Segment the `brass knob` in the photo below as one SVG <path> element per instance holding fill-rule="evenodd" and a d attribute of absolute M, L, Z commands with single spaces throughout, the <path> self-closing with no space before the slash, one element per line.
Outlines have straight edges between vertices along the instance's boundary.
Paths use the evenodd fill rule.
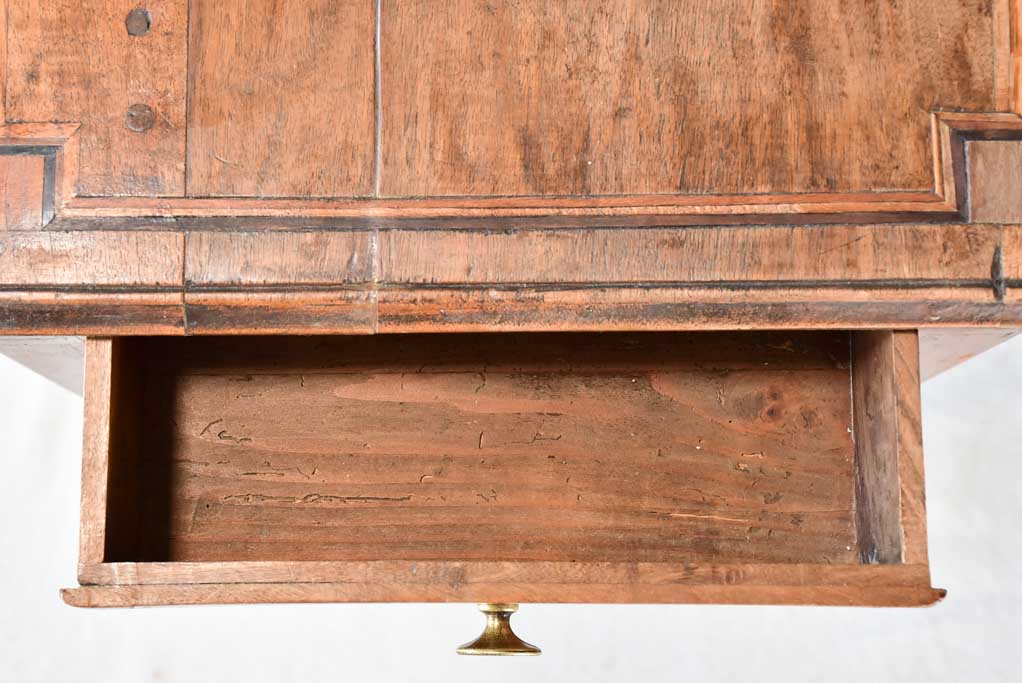
<path fill-rule="evenodd" d="M 520 639 L 513 631 L 510 624 L 511 615 L 518 610 L 518 604 L 500 603 L 484 603 L 478 605 L 479 609 L 486 617 L 486 624 L 483 632 L 477 639 L 458 648 L 457 652 L 461 655 L 507 656 L 512 655 L 538 655 L 542 653 L 540 649 Z"/>

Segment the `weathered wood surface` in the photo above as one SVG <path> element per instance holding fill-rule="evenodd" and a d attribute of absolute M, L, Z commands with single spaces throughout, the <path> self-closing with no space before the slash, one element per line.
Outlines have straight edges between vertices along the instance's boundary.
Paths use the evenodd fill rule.
<path fill-rule="evenodd" d="M 1002 237 L 1003 260 L 1003 276 L 1006 286 L 1010 290 L 1015 290 L 1015 297 L 1020 294 L 1016 291 L 1022 288 L 1022 225 L 1006 226 Z"/>
<path fill-rule="evenodd" d="M 976 141 L 969 144 L 969 176 L 970 180 L 969 197 L 971 219 L 976 222 L 1022 223 L 1022 141 Z"/>
<path fill-rule="evenodd" d="M 453 588 L 475 584 L 519 583 L 524 584 L 556 584 L 564 587 L 586 584 L 621 587 L 664 584 L 698 586 L 728 585 L 754 587 L 843 586 L 867 589 L 898 586 L 928 586 L 928 568 L 920 565 L 803 564 L 799 565 L 755 564 L 604 562 L 468 562 L 389 560 L 384 561 L 232 562 L 111 562 L 85 568 L 84 585 L 165 585 L 182 586 L 200 584 L 275 584 L 279 583 L 318 584 L 372 583 L 412 589 L 438 583 Z"/>
<path fill-rule="evenodd" d="M 81 606 L 258 602 L 495 600 L 574 602 L 710 602 L 764 604 L 924 605 L 944 596 L 929 586 L 918 415 L 918 369 L 916 333 L 868 333 L 893 352 L 873 390 L 884 402 L 858 395 L 853 375 L 864 378 L 869 368 L 856 366 L 848 333 L 761 333 L 646 335 L 492 335 L 91 340 L 94 396 L 106 407 L 88 464 L 85 489 L 103 511 L 101 559 L 97 560 L 95 531 L 87 535 L 78 577 L 85 588 L 64 592 L 67 602 Z M 873 457 L 852 433 L 859 409 L 897 438 L 895 483 L 900 492 L 883 505 L 904 528 L 904 564 L 861 565 L 856 539 L 855 466 Z M 82 519 L 100 519 L 90 508 Z"/>
<path fill-rule="evenodd" d="M 328 289 L 324 291 L 266 292 L 253 292 L 241 290 L 234 292 L 190 292 L 184 295 L 183 309 L 187 316 L 187 333 L 198 335 L 277 334 L 371 334 L 377 333 L 377 295 L 375 291 L 335 290 Z"/>
<path fill-rule="evenodd" d="M 282 2 L 235 0 L 212 2 L 191 1 L 188 139 L 188 194 L 198 196 L 304 197 L 372 195 L 375 187 L 374 41 L 375 20 L 373 3 L 359 0 L 289 0 Z"/>
<path fill-rule="evenodd" d="M 13 155 L 4 155 L 0 152 L 0 231 L 9 230 L 38 230 L 42 228 L 44 161 L 43 156 Z"/>
<path fill-rule="evenodd" d="M 937 11 L 927 2 L 729 2 L 724 6 L 639 0 L 553 5 L 537 0 L 384 3 L 343 2 L 218 4 L 161 0 L 147 3 L 152 28 L 140 35 L 129 35 L 124 19 L 136 6 L 123 0 L 104 0 L 83 6 L 63 0 L 40 5 L 18 0 L 7 4 L 6 121 L 82 121 L 85 158 L 80 186 L 87 195 L 180 195 L 186 191 L 197 196 L 515 196 L 704 197 L 746 195 L 756 202 L 850 201 L 932 194 L 935 156 L 931 111 L 1007 111 L 1017 98 L 1011 71 L 1019 50 L 1013 45 L 1008 0 L 953 0 Z"/>
<path fill-rule="evenodd" d="M 184 285 L 189 289 L 200 290 L 207 288 L 236 288 L 242 291 L 264 287 L 336 286 L 367 283 L 372 281 L 374 271 L 373 252 L 377 236 L 371 232 L 321 232 L 228 233 L 206 232 L 188 234 Z"/>
<path fill-rule="evenodd" d="M 0 291 L 0 335 L 70 335 L 93 336 L 146 335 L 181 335 L 185 333 L 185 310 L 182 293 L 126 293 L 114 291 L 73 292 L 33 291 Z"/>
<path fill-rule="evenodd" d="M 444 3 L 384 3 L 382 19 L 382 146 L 381 193 L 394 196 L 469 195 L 729 194 L 778 192 L 924 190 L 931 186 L 933 163 L 929 111 L 946 106 L 978 111 L 994 110 L 994 36 L 988 0 L 945 2 L 938 13 L 928 2 L 866 4 L 842 2 L 677 3 L 658 0 L 630 0 L 552 5 L 541 0 L 480 4 L 464 1 Z"/>
<path fill-rule="evenodd" d="M 129 36 L 125 23 L 128 13 L 139 5 L 135 0 L 107 0 L 83 3 L 76 0 L 50 0 L 38 2 L 7 1 L 7 41 L 6 120 L 10 122 L 81 122 L 81 168 L 77 189 L 82 195 L 180 195 L 184 192 L 186 103 L 185 98 L 186 64 L 187 4 L 179 0 L 150 0 L 145 6 L 152 18 L 152 30 L 142 36 Z M 149 107 L 146 113 L 133 107 Z"/>
<path fill-rule="evenodd" d="M 74 194 L 74 187 L 78 174 L 79 141 L 77 124 L 0 124 L 0 230 L 38 230 L 48 225 Z"/>
<path fill-rule="evenodd" d="M 942 600 L 946 591 L 930 588 L 926 567 L 837 565 L 675 565 L 631 563 L 473 563 L 387 562 L 330 564 L 314 563 L 285 564 L 261 573 L 283 577 L 281 582 L 265 581 L 250 583 L 211 579 L 177 584 L 158 581 L 154 585 L 89 586 L 61 591 L 66 603 L 80 607 L 129 607 L 150 605 L 343 602 L 493 602 L 504 598 L 524 603 L 655 603 L 870 606 L 924 606 Z M 130 580 L 140 573 L 164 574 L 160 565 L 107 565 L 111 572 Z M 221 577 L 235 568 L 248 576 L 253 563 L 232 563 L 211 568 L 193 564 L 198 576 Z M 311 574 L 337 577 L 327 581 L 300 578 Z M 171 577 L 181 576 L 185 568 L 175 563 Z M 288 566 L 298 574 L 284 575 Z"/>
<path fill-rule="evenodd" d="M 903 562 L 903 547 L 899 474 L 898 424 L 897 413 L 899 408 L 895 372 L 894 333 L 889 331 L 858 332 L 852 336 L 852 392 L 854 407 L 854 436 L 857 455 L 855 473 L 855 509 L 859 559 L 864 564 L 897 564 Z"/>
<path fill-rule="evenodd" d="M 847 335 L 835 333 L 725 336 L 426 337 L 209 340 L 147 342 L 143 480 L 143 547 L 121 559 L 196 561 L 421 559 L 849 563 L 856 559 L 852 507 L 852 454 Z M 122 518 L 137 519 L 139 510 L 131 509 Z"/>
<path fill-rule="evenodd" d="M 97 310 L 79 306 L 85 297 L 95 305 L 110 304 L 107 333 L 152 334 L 152 307 L 131 308 L 128 302 L 177 303 L 180 332 L 225 333 L 377 332 L 648 329 L 655 330 L 772 328 L 897 328 L 1022 325 L 1022 233 L 1018 226 L 897 224 L 890 225 L 641 229 L 510 229 L 499 231 L 401 229 L 398 222 L 384 229 L 237 230 L 251 219 L 235 219 L 224 230 L 159 232 L 126 229 L 115 231 L 9 231 L 0 233 L 0 299 L 12 302 L 46 301 L 45 318 L 32 319 L 5 305 L 0 329 L 7 333 L 82 333 Z"/>
<path fill-rule="evenodd" d="M 81 507 L 80 522 L 79 559 L 80 565 L 90 565 L 103 562 L 106 558 L 105 541 L 108 526 L 107 511 L 109 468 L 112 459 L 111 446 L 114 441 L 113 430 L 127 425 L 114 424 L 112 417 L 114 406 L 114 371 L 115 342 L 110 339 L 91 339 L 86 344 L 85 369 Z"/>
<path fill-rule="evenodd" d="M 141 232 L 97 233 L 82 232 L 66 233 L 47 231 L 0 232 L 0 289 L 81 289 L 114 288 L 143 291 L 161 288 L 180 288 L 182 280 L 184 235 L 177 233 Z"/>
<path fill-rule="evenodd" d="M 475 232 L 465 231 L 388 231 L 379 233 L 379 281 L 415 284 L 517 284 L 634 282 L 704 284 L 727 282 L 769 282 L 782 288 L 785 283 L 820 283 L 824 281 L 873 282 L 898 280 L 933 283 L 967 280 L 988 280 L 999 235 L 998 230 L 929 225 L 892 225 L 872 231 L 858 226 L 783 227 L 643 230 L 627 231 L 603 230 Z M 905 256 L 939 246 L 942 250 L 938 258 L 926 262 Z"/>
<path fill-rule="evenodd" d="M 504 197 L 482 196 L 430 198 L 367 198 L 279 199 L 174 197 L 152 198 L 78 198 L 63 212 L 67 219 L 133 218 L 138 229 L 141 217 L 204 217 L 213 226 L 226 216 L 245 216 L 261 218 L 291 218 L 297 220 L 337 218 L 366 222 L 387 218 L 412 219 L 438 219 L 480 229 L 505 229 L 509 224 L 521 226 L 524 218 L 530 227 L 664 227 L 722 225 L 797 224 L 942 221 L 956 221 L 968 219 L 968 152 L 971 141 L 1009 141 L 1022 139 L 1022 117 L 1008 113 L 966 113 L 942 111 L 932 113 L 933 186 L 927 191 L 833 193 L 815 192 L 732 195 L 608 195 L 600 196 Z M 102 221 L 93 221 L 92 229 L 104 227 Z"/>
<path fill-rule="evenodd" d="M 902 560 L 910 565 L 929 565 L 928 550 L 922 423 L 920 361 L 918 333 L 911 331 L 897 331 L 893 333 L 894 357 L 894 383 L 896 399 L 897 456 L 902 535 Z"/>

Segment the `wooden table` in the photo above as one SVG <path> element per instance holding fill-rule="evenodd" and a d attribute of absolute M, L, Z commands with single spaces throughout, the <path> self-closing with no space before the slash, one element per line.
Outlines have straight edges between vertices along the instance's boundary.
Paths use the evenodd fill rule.
<path fill-rule="evenodd" d="M 918 394 L 921 380 L 1022 330 L 1022 12 L 1015 0 L 776 0 L 693 2 L 638 0 L 353 1 L 7 0 L 0 29 L 4 124 L 0 132 L 0 334 L 88 336 L 81 587 L 64 594 L 75 605 L 362 600 L 717 602 L 910 605 L 933 602 L 926 553 Z M 270 398 L 256 400 L 234 384 L 250 383 Z"/>

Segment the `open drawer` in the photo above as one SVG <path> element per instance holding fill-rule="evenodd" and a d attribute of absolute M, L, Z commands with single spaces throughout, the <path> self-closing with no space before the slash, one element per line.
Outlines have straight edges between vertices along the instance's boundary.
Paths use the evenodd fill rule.
<path fill-rule="evenodd" d="M 79 587 L 63 592 L 68 603 L 83 606 L 272 602 L 388 601 L 717 603 L 915 606 L 932 603 L 944 594 L 931 588 L 927 561 L 916 332 L 854 332 L 430 335 L 351 337 L 90 338 L 87 347 L 86 408 Z"/>

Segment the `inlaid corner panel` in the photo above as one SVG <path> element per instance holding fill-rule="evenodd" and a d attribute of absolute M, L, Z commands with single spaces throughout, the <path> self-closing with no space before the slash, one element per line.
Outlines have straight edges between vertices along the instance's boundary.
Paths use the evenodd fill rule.
<path fill-rule="evenodd" d="M 661 0 L 238 0 L 7 0 L 4 113 L 6 123 L 81 123 L 78 196 L 413 199 L 499 198 L 526 201 L 608 197 L 639 204 L 822 201 L 928 201 L 942 196 L 941 115 L 1012 111 L 1009 0 L 720 0 L 712 3 Z"/>

